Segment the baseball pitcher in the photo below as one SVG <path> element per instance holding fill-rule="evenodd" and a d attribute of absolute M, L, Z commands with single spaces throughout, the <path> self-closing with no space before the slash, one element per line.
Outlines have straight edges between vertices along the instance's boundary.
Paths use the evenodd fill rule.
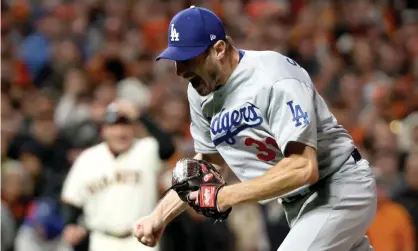
<path fill-rule="evenodd" d="M 276 199 L 283 205 L 291 230 L 278 251 L 347 251 L 352 250 L 359 251 L 372 250 L 365 232 L 375 215 L 376 207 L 375 181 L 367 160 L 363 159 L 346 130 L 340 126 L 313 84 L 307 72 L 292 59 L 273 51 L 250 51 L 235 48 L 227 35 L 220 19 L 209 10 L 193 6 L 178 13 L 171 21 L 168 32 L 168 48 L 156 58 L 175 61 L 177 75 L 189 81 L 188 93 L 191 117 L 191 131 L 195 144 L 196 158 L 179 160 L 173 172 L 173 188 L 160 202 L 150 215 L 140 219 L 134 226 L 133 233 L 141 243 L 148 246 L 156 245 L 166 225 L 189 205 L 203 215 L 220 220 L 226 219 L 235 205 L 246 202 L 263 202 Z M 236 184 L 227 185 L 215 168 L 229 167 L 242 182 Z"/>

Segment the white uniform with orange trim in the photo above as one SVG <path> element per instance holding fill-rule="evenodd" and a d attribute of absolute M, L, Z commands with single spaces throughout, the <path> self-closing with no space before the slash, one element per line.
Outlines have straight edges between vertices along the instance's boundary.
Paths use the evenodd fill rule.
<path fill-rule="evenodd" d="M 202 97 L 189 84 L 188 93 L 192 121 L 191 130 L 195 143 L 195 152 L 200 153 L 212 153 L 219 152 L 241 181 L 250 180 L 261 176 L 283 158 L 283 153 L 290 141 L 299 142 L 317 149 L 320 181 L 316 186 L 298 188 L 279 199 L 285 210 L 291 231 L 278 251 L 291 250 L 303 251 L 312 250 L 318 251 L 327 250 L 343 251 L 354 250 L 370 250 L 369 243 L 364 234 L 375 215 L 376 207 L 376 199 L 375 182 L 367 161 L 363 159 L 355 148 L 352 138 L 344 128 L 340 126 L 322 98 L 316 90 L 307 72 L 291 59 L 273 51 L 246 51 L 240 50 L 241 60 L 225 85 L 208 96 Z"/>
<path fill-rule="evenodd" d="M 159 248 L 150 248 L 143 245 L 138 245 L 137 239 L 131 236 L 123 238 L 119 237 L 130 233 L 132 224 L 138 219 L 151 213 L 158 201 L 157 178 L 162 165 L 158 152 L 158 143 L 153 137 L 136 140 L 130 150 L 116 157 L 109 150 L 106 143 L 102 143 L 85 150 L 76 161 L 70 171 L 65 181 L 62 193 L 62 199 L 83 209 L 85 223 L 88 229 L 92 231 L 90 237 L 90 251 L 126 251 L 159 250 Z"/>

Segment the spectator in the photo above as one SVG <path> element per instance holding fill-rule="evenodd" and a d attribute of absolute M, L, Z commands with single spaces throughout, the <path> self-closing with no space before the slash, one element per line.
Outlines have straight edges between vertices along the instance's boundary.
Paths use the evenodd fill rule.
<path fill-rule="evenodd" d="M 84 73 L 81 69 L 73 68 L 66 73 L 64 81 L 64 89 L 63 94 L 59 102 L 56 107 L 54 116 L 56 125 L 61 129 L 64 129 L 72 126 L 80 122 L 81 122 L 89 116 L 89 105 L 86 101 L 86 95 L 89 88 L 88 82 L 86 77 Z"/>
<path fill-rule="evenodd" d="M 19 162 L 15 161 L 10 161 L 2 165 L 2 201 L 5 205 L 10 211 L 13 216 L 13 220 L 16 222 L 16 226 L 20 226 L 27 212 L 28 207 L 32 193 L 32 183 L 30 177 L 26 171 Z"/>
<path fill-rule="evenodd" d="M 32 78 L 37 86 L 41 86 L 41 81 L 38 75 L 41 71 L 42 67 L 49 63 L 50 58 L 51 42 L 58 38 L 62 35 L 63 29 L 61 20 L 58 19 L 47 9 L 40 10 L 39 15 L 35 21 L 37 24 L 37 30 L 31 34 L 23 40 L 20 49 L 20 55 L 28 67 L 30 71 Z"/>
<path fill-rule="evenodd" d="M 64 228 L 64 223 L 58 211 L 58 204 L 52 200 L 43 198 L 32 202 L 28 215 L 19 230 L 17 234 L 15 247 L 15 251 L 25 251 L 29 250 L 34 251 L 72 251 L 72 249 L 61 240 L 61 234 Z"/>
<path fill-rule="evenodd" d="M 36 79 L 35 80 L 41 87 L 49 89 L 58 92 L 60 92 L 64 89 L 62 84 L 65 80 L 65 76 L 69 70 L 82 66 L 81 53 L 74 41 L 66 39 L 68 40 L 57 41 L 52 44 L 52 53 L 50 58 L 48 62 L 44 64 L 40 71 L 39 71 Z"/>
<path fill-rule="evenodd" d="M 67 125 L 62 131 L 64 138 L 73 146 L 77 148 L 82 148 L 91 146 L 101 141 L 100 134 L 100 130 L 104 115 L 107 105 L 111 103 L 116 97 L 116 89 L 114 85 L 107 84 L 103 84 L 96 88 L 93 94 L 93 98 L 88 107 L 89 111 L 87 116 L 83 119 L 79 121 L 74 121 L 74 119 L 66 120 L 72 123 Z M 68 115 L 72 117 L 75 115 L 69 111 Z M 73 107 L 72 110 L 76 110 L 76 107 Z"/>
<path fill-rule="evenodd" d="M 391 198 L 394 194 L 398 193 L 404 186 L 404 181 L 402 175 L 399 170 L 398 161 L 398 155 L 389 151 L 380 151 L 375 153 L 373 163 L 374 166 L 379 169 L 379 170 L 385 178 L 385 182 L 387 183 L 386 194 L 388 196 Z"/>
<path fill-rule="evenodd" d="M 1 251 L 12 251 L 14 246 L 15 238 L 16 227 L 16 223 L 13 216 L 8 207 L 6 202 L 2 200 L 1 205 L 1 234 L 2 238 L 1 245 Z"/>
<path fill-rule="evenodd" d="M 411 152 L 406 161 L 405 174 L 406 187 L 404 190 L 394 197 L 394 200 L 404 206 L 408 211 L 412 218 L 415 229 L 418 229 L 418 152 Z M 415 241 L 418 241 L 418 230 L 415 233 Z"/>
<path fill-rule="evenodd" d="M 407 210 L 401 205 L 390 200 L 387 191 L 391 185 L 386 183 L 385 178 L 382 171 L 375 170 L 375 173 L 377 181 L 378 201 L 377 214 L 372 224 L 368 230 L 367 234 L 373 247 L 377 251 L 394 251 L 398 250 L 407 251 L 415 251 L 416 242 L 415 233 L 416 229 Z"/>
<path fill-rule="evenodd" d="M 3 143 L 9 142 L 14 135 L 18 132 L 19 126 L 22 120 L 22 116 L 21 115 L 13 106 L 12 101 L 9 96 L 8 96 L 3 93 L 2 92 L 1 99 L 1 113 L 2 127 L 1 132 L 2 130 L 2 136 L 4 136 L 6 141 Z M 8 149 L 7 151 L 8 146 L 4 145 L 4 150 L 2 145 L 2 152 L 7 153 Z"/>
<path fill-rule="evenodd" d="M 23 117 L 23 120 L 18 127 L 19 133 L 16 137 L 25 137 L 32 134 L 31 129 L 32 122 L 35 117 L 40 114 L 45 114 L 52 113 L 55 105 L 55 101 L 52 93 L 46 90 L 32 90 L 24 93 L 20 99 L 16 101 L 18 106 L 20 107 L 20 112 Z M 15 145 L 12 144 L 11 154 L 13 158 L 16 158 L 18 154 L 18 150 Z"/>
<path fill-rule="evenodd" d="M 12 156 L 19 159 L 24 167 L 30 175 L 35 185 L 34 196 L 49 196 L 58 198 L 63 179 L 70 166 L 67 156 L 69 149 L 68 143 L 62 139 L 56 126 L 55 126 L 51 112 L 46 111 L 34 116 L 29 125 L 28 132 L 22 132 L 13 139 L 10 145 Z"/>

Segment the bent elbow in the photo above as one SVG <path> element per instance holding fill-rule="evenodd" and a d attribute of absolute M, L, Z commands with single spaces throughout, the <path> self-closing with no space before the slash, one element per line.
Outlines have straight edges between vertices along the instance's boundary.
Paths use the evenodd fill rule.
<path fill-rule="evenodd" d="M 317 163 L 309 159 L 305 158 L 300 158 L 298 162 L 299 166 L 297 169 L 299 170 L 300 176 L 300 181 L 301 185 L 309 185 L 313 184 L 317 182 L 319 178 L 319 173 L 317 165 Z"/>
<path fill-rule="evenodd" d="M 305 169 L 304 182 L 304 184 L 308 184 L 310 185 L 316 183 L 319 179 L 319 172 L 317 164 L 312 161 L 307 160 L 308 162 Z"/>
<path fill-rule="evenodd" d="M 303 157 L 299 157 L 297 158 L 289 159 L 289 160 L 292 164 L 292 168 L 295 172 L 297 178 L 297 182 L 299 186 L 309 185 L 313 184 L 317 182 L 319 178 L 319 173 L 316 161 Z"/>

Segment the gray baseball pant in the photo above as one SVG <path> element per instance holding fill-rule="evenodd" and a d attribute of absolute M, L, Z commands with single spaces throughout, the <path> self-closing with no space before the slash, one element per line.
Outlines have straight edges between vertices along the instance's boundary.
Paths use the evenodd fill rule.
<path fill-rule="evenodd" d="M 278 251 L 368 251 L 373 250 L 365 233 L 376 215 L 377 199 L 375 180 L 367 160 L 362 159 L 357 162 L 351 156 L 341 169 L 329 177 L 328 176 L 316 190 L 298 200 L 290 202 L 280 201 L 285 210 L 287 220 L 291 229 L 285 240 L 278 249 Z"/>

